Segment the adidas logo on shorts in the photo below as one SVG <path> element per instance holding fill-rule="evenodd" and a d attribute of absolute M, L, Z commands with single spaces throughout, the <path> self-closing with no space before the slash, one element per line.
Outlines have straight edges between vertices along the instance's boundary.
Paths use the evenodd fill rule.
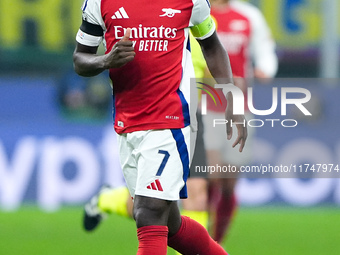
<path fill-rule="evenodd" d="M 149 185 L 148 184 L 147 189 L 150 189 L 159 191 L 163 191 L 162 185 L 161 184 L 159 180 L 157 179 Z"/>

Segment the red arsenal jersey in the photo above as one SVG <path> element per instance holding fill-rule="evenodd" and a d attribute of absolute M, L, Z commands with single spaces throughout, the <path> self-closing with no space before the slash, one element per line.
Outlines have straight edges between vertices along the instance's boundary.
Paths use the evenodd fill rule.
<path fill-rule="evenodd" d="M 106 54 L 123 36 L 127 28 L 131 28 L 130 40 L 133 42 L 136 54 L 134 59 L 123 67 L 110 69 L 110 77 L 112 81 L 114 102 L 113 108 L 115 129 L 117 133 L 131 132 L 142 130 L 156 129 L 181 128 L 190 124 L 190 78 L 194 77 L 190 53 L 190 45 L 188 37 L 188 28 L 204 21 L 211 14 L 208 0 L 171 0 L 153 1 L 151 5 L 149 0 L 129 1 L 103 0 L 86 0 L 83 6 L 83 20 L 98 27 L 102 27 L 104 43 L 106 47 Z M 77 36 L 77 41 L 82 44 L 90 46 L 99 46 L 101 36 L 81 27 Z"/>

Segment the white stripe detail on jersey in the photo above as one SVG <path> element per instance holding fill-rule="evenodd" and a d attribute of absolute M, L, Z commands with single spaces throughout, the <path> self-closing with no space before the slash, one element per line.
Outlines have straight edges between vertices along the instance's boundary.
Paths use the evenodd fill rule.
<path fill-rule="evenodd" d="M 115 14 L 110 18 L 115 19 L 120 19 L 125 18 L 123 19 L 128 19 L 129 17 L 126 12 L 124 8 L 125 7 L 121 7 L 120 9 L 119 7 L 119 10 L 115 12 Z"/>
<path fill-rule="evenodd" d="M 95 47 L 100 45 L 103 39 L 103 37 L 99 36 L 94 36 L 86 33 L 79 29 L 77 34 L 76 37 L 76 41 L 81 44 L 88 46 Z"/>
<path fill-rule="evenodd" d="M 121 19 L 122 17 L 119 11 L 117 11 L 116 10 L 115 15 L 117 18 L 117 19 Z"/>
<path fill-rule="evenodd" d="M 126 12 L 124 8 L 125 7 L 121 7 L 120 9 L 119 7 L 119 10 L 121 13 L 123 17 L 124 18 L 128 19 L 129 17 Z"/>

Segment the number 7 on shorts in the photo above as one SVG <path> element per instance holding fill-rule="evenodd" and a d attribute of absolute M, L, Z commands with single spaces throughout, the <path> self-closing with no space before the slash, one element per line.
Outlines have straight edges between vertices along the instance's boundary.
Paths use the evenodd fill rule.
<path fill-rule="evenodd" d="M 162 173 L 168 160 L 170 156 L 169 152 L 164 150 L 159 150 L 158 153 L 160 154 L 164 154 L 164 157 L 161 163 L 157 172 L 156 176 L 161 176 Z"/>

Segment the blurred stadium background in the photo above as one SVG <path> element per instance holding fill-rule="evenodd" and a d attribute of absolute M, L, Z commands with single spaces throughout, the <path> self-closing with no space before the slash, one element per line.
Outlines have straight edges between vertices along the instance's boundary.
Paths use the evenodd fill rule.
<path fill-rule="evenodd" d="M 111 95 L 106 74 L 92 79 L 83 79 L 74 74 L 72 67 L 72 53 L 75 42 L 75 35 L 81 20 L 80 6 L 83 0 L 0 0 L 0 254 L 12 255 L 35 254 L 134 254 L 137 246 L 134 223 L 130 220 L 113 215 L 96 233 L 88 234 L 81 229 L 82 206 L 99 188 L 104 182 L 116 186 L 122 185 L 123 181 L 119 168 L 115 138 L 111 125 L 110 101 Z M 312 104 L 313 118 L 308 120 L 300 118 L 298 128 L 286 130 L 281 128 L 261 128 L 257 134 L 257 160 L 274 165 L 286 160 L 297 164 L 306 163 L 340 164 L 339 111 L 339 35 L 340 4 L 338 0 L 252 0 L 263 12 L 271 28 L 276 41 L 280 64 L 275 86 L 294 86 L 310 88 L 313 96 Z M 231 254 L 291 254 L 295 255 L 330 254 L 340 254 L 339 232 L 340 226 L 340 178 L 263 178 L 259 179 L 241 179 L 237 191 L 241 205 L 225 245 Z M 258 102 L 265 96 L 258 93 Z"/>

